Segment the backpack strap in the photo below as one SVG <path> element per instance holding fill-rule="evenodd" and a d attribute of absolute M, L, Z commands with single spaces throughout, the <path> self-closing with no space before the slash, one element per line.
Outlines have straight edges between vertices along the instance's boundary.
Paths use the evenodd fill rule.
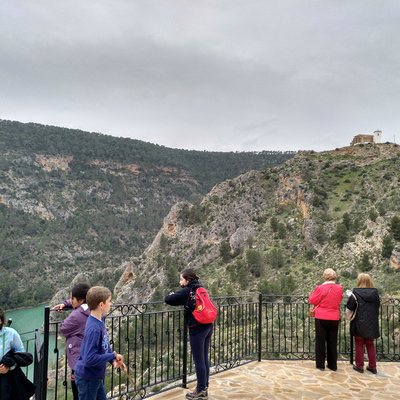
<path fill-rule="evenodd" d="M 6 329 L 4 326 L 4 333 L 2 339 L 2 343 L 3 345 L 2 350 L 3 356 L 4 358 L 5 344 Z"/>
<path fill-rule="evenodd" d="M 190 296 L 192 291 L 192 288 L 190 288 L 190 290 L 187 300 L 186 304 L 186 308 L 189 309 L 188 303 L 189 303 Z"/>
<path fill-rule="evenodd" d="M 314 307 L 314 311 L 317 309 L 315 308 L 319 308 L 318 307 L 327 296 L 332 289 L 334 285 L 333 283 L 331 287 L 329 290 L 317 305 L 317 306 Z"/>

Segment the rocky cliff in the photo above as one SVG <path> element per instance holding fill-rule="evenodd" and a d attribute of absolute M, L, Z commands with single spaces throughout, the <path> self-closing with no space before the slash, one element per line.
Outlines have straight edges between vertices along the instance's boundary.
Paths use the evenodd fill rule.
<path fill-rule="evenodd" d="M 131 259 L 115 288 L 118 303 L 160 300 L 171 290 L 177 289 L 179 271 L 187 267 L 197 270 L 203 283 L 216 295 L 262 291 L 277 294 L 308 294 L 320 283 L 323 270 L 332 266 L 339 274 L 339 281 L 347 288 L 355 287 L 357 274 L 363 270 L 370 273 L 383 296 L 399 295 L 400 286 L 397 276 L 400 246 L 394 222 L 400 214 L 400 187 L 399 180 L 400 160 L 400 147 L 393 144 L 372 144 L 319 153 L 304 151 L 280 166 L 262 171 L 252 171 L 217 185 L 196 205 L 181 201 L 173 206 L 152 243 L 141 256 Z M 390 252 L 385 251 L 389 242 Z"/>
<path fill-rule="evenodd" d="M 0 120 L 0 261 L 0 290 L 3 296 L 2 307 L 7 309 L 38 304 L 49 300 L 59 288 L 68 288 L 78 274 L 90 284 L 104 284 L 112 289 L 123 271 L 126 260 L 141 254 L 150 244 L 172 206 L 180 201 L 199 202 L 215 183 L 237 176 L 241 172 L 279 164 L 294 156 L 280 152 L 242 153 L 214 153 L 171 149 L 139 141 L 56 127 Z"/>

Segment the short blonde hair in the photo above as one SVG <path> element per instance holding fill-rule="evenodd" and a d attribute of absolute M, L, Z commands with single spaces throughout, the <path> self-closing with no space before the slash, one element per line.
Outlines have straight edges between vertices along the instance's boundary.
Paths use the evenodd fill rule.
<path fill-rule="evenodd" d="M 95 287 L 90 288 L 86 296 L 86 302 L 88 305 L 90 310 L 92 311 L 98 308 L 98 307 L 101 302 L 105 303 L 107 299 L 111 297 L 111 293 L 109 289 L 105 287 L 99 286 L 93 286 Z"/>
<path fill-rule="evenodd" d="M 331 268 L 327 268 L 324 272 L 323 275 L 323 279 L 326 281 L 336 281 L 337 277 L 337 276 L 336 272 L 332 269 Z"/>
<path fill-rule="evenodd" d="M 360 288 L 375 288 L 375 286 L 372 279 L 370 275 L 365 273 L 360 273 L 358 276 L 358 282 L 357 287 Z"/>

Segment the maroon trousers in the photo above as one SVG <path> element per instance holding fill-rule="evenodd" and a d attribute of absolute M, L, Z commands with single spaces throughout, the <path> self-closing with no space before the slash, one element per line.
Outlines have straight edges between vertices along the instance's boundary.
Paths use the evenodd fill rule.
<path fill-rule="evenodd" d="M 369 364 L 369 369 L 376 369 L 376 351 L 374 345 L 374 339 L 363 338 L 358 336 L 354 335 L 355 343 L 355 360 L 357 368 L 364 369 L 364 344 L 366 348 L 368 356 Z"/>

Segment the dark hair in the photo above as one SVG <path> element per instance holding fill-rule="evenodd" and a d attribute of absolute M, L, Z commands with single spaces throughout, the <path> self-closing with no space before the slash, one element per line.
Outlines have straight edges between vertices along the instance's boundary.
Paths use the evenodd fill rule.
<path fill-rule="evenodd" d="M 105 287 L 98 286 L 94 286 L 88 291 L 87 298 L 87 303 L 91 311 L 95 310 L 98 307 L 101 302 L 105 303 L 108 298 L 111 297 L 111 293 L 109 289 Z"/>
<path fill-rule="evenodd" d="M 78 283 L 78 284 L 74 286 L 71 290 L 71 295 L 77 299 L 78 300 L 84 300 L 85 303 L 86 301 L 86 297 L 87 293 L 90 288 L 90 286 L 86 283 Z"/>
<path fill-rule="evenodd" d="M 5 322 L 5 314 L 2 308 L 0 308 L 0 319 L 2 324 L 6 323 Z"/>
<path fill-rule="evenodd" d="M 182 277 L 188 281 L 198 280 L 199 278 L 193 269 L 186 269 L 181 272 Z"/>

